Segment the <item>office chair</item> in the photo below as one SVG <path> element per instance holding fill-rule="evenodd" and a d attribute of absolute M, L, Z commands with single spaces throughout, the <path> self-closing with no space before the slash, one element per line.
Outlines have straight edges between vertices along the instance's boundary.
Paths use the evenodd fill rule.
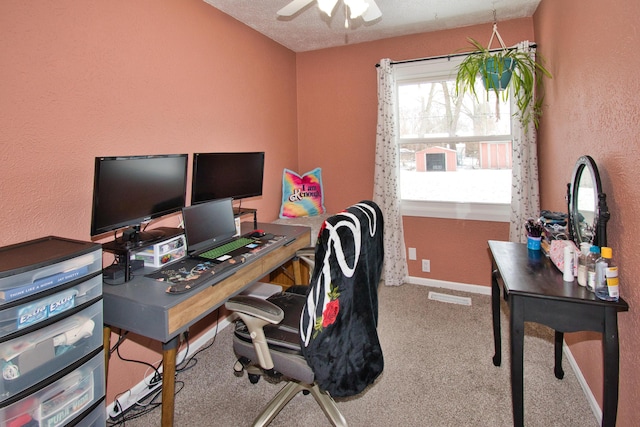
<path fill-rule="evenodd" d="M 363 201 L 327 219 L 321 228 L 315 250 L 315 263 L 310 284 L 301 294 L 301 287 L 294 287 L 295 291 L 275 294 L 264 300 L 247 296 L 235 296 L 225 304 L 226 308 L 237 313 L 240 318 L 236 323 L 233 347 L 239 358 L 234 369 L 241 375 L 243 370 L 247 370 L 251 382 L 256 383 L 262 374 L 288 382 L 254 421 L 255 426 L 266 426 L 299 391 L 311 394 L 323 410 L 328 419 L 336 426 L 347 426 L 346 421 L 332 398 L 352 396 L 361 392 L 377 378 L 383 369 L 383 356 L 377 333 L 378 302 L 377 293 L 383 262 L 383 217 L 377 205 L 369 201 Z"/>

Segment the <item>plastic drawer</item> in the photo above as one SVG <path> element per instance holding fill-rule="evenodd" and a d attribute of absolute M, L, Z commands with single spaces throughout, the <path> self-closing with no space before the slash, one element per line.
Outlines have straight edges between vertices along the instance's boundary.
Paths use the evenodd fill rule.
<path fill-rule="evenodd" d="M 92 244 L 93 251 L 58 262 L 52 261 L 48 264 L 45 262 L 35 263 L 29 267 L 20 265 L 21 258 L 13 259 L 14 265 L 7 262 L 6 269 L 0 269 L 0 307 L 4 304 L 21 299 L 96 273 L 102 271 L 102 251 L 100 247 Z M 10 258 L 18 258 L 10 255 L 11 251 L 5 248 L 0 248 L 0 256 L 6 256 Z"/>
<path fill-rule="evenodd" d="M 67 374 L 30 395 L 10 404 L 0 408 L 0 424 L 13 427 L 31 426 L 50 427 L 56 427 L 68 424 L 81 417 L 97 402 L 103 399 L 105 392 L 104 367 L 104 356 L 102 350 L 85 363 L 75 368 Z M 104 414 L 104 408 L 101 404 L 102 411 Z"/>
<path fill-rule="evenodd" d="M 58 316 L 73 308 L 99 297 L 102 295 L 102 276 L 98 275 L 90 279 L 51 295 L 17 306 L 9 307 L 5 309 L 0 309 L 0 339 L 5 336 L 12 333 L 56 316 Z"/>
<path fill-rule="evenodd" d="M 2 375 L 0 379 L 0 402 L 4 401 L 9 398 L 59 372 L 102 346 L 102 330 L 103 326 L 102 299 L 76 313 L 44 327 L 0 343 L 0 362 L 2 369 Z"/>
<path fill-rule="evenodd" d="M 104 427 L 106 424 L 106 410 L 104 400 L 100 400 L 99 402 L 95 402 L 96 406 L 85 416 L 74 425 L 78 427 Z"/>
<path fill-rule="evenodd" d="M 179 235 L 170 239 L 145 248 L 131 255 L 131 259 L 143 260 L 146 267 L 159 267 L 170 262 L 183 258 L 186 253 L 186 241 L 184 235 Z"/>

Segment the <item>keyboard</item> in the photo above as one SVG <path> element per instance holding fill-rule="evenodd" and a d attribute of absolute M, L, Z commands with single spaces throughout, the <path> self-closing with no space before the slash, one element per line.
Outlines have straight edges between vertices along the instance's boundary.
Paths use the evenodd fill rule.
<path fill-rule="evenodd" d="M 220 257 L 254 242 L 254 240 L 249 238 L 244 237 L 240 237 L 230 242 L 205 252 L 199 255 L 200 257 L 210 259 L 215 259 Z"/>

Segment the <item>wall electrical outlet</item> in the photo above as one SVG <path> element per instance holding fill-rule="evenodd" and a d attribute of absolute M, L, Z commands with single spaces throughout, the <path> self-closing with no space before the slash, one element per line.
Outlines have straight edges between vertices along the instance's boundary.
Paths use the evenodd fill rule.
<path fill-rule="evenodd" d="M 416 248 L 410 248 L 412 247 L 408 248 L 408 254 L 409 260 L 415 260 L 417 259 L 416 252 Z"/>
<path fill-rule="evenodd" d="M 422 271 L 425 272 L 430 272 L 430 260 L 423 259 L 422 262 Z"/>

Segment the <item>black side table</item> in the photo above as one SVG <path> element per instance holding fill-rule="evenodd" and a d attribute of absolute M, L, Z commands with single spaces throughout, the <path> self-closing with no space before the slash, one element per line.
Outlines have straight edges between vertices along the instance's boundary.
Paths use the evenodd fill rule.
<path fill-rule="evenodd" d="M 561 364 L 564 332 L 593 331 L 603 333 L 604 355 L 604 390 L 602 426 L 615 426 L 617 413 L 619 374 L 619 350 L 617 317 L 618 311 L 629 311 L 629 306 L 622 298 L 617 302 L 610 302 L 597 299 L 593 293 L 573 282 L 564 282 L 561 273 L 546 256 L 528 250 L 525 244 L 495 241 L 488 241 L 492 260 L 492 308 L 495 354 L 493 360 L 495 366 L 501 365 L 500 306 L 500 284 L 510 309 L 511 373 L 512 401 L 515 426 L 524 426 L 523 376 L 524 321 L 530 321 L 546 325 L 555 330 L 555 376 L 561 380 L 564 375 Z"/>

